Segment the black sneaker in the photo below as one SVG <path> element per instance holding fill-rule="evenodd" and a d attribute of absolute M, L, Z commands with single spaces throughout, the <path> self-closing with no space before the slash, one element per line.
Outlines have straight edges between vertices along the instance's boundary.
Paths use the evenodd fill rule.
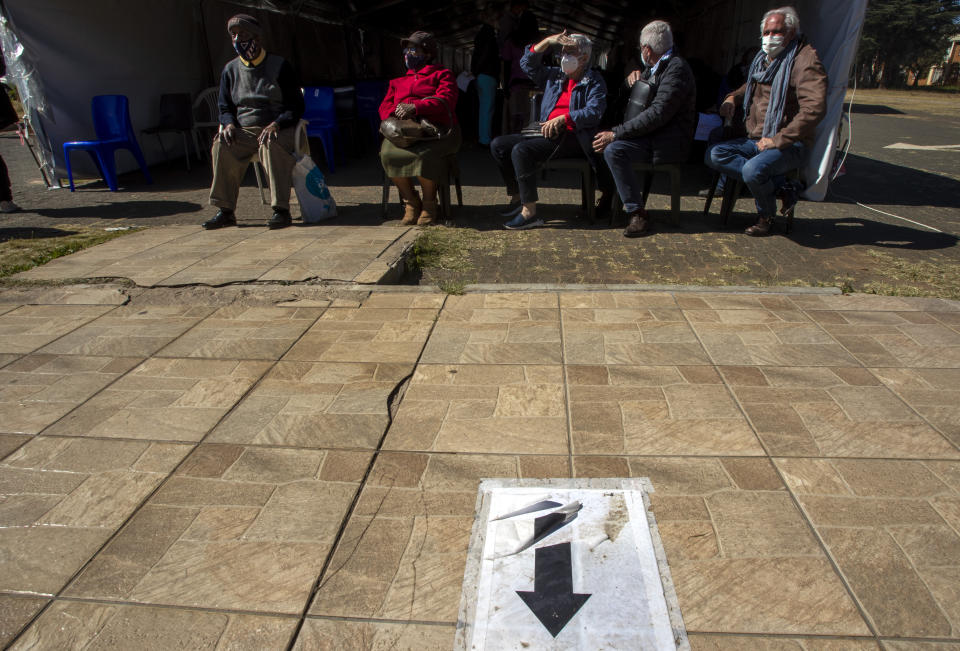
<path fill-rule="evenodd" d="M 292 223 L 292 219 L 288 210 L 276 209 L 267 224 L 268 228 L 272 230 L 284 228 L 290 226 Z"/>
<path fill-rule="evenodd" d="M 214 217 L 202 223 L 202 228 L 206 230 L 213 230 L 229 226 L 236 226 L 236 219 L 233 211 L 231 210 L 221 208 Z"/>

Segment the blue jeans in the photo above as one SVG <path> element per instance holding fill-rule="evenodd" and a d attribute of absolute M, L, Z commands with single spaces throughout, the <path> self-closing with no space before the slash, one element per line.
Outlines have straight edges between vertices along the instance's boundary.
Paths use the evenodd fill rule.
<path fill-rule="evenodd" d="M 785 181 L 785 174 L 802 166 L 807 148 L 801 143 L 795 143 L 783 150 L 773 148 L 762 152 L 757 149 L 757 141 L 746 138 L 740 138 L 715 145 L 707 150 L 704 164 L 732 178 L 740 178 L 750 190 L 755 200 L 759 216 L 773 218 L 776 212 L 776 201 L 775 192 Z"/>
<path fill-rule="evenodd" d="M 497 81 L 494 77 L 484 74 L 478 74 L 476 78 L 476 83 L 479 99 L 479 109 L 478 140 L 481 145 L 489 145 L 491 140 L 491 129 L 494 110 L 494 101 L 496 93 Z"/>
<path fill-rule="evenodd" d="M 604 149 L 603 156 L 612 175 L 625 212 L 629 215 L 643 208 L 643 188 L 639 178 L 632 168 L 632 163 L 637 162 L 648 163 L 652 161 L 652 147 L 649 139 L 642 137 L 634 139 L 615 140 Z"/>

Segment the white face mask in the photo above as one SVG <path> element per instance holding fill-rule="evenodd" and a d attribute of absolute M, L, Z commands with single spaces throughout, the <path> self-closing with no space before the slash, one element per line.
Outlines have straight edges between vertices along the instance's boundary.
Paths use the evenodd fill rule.
<path fill-rule="evenodd" d="M 767 56 L 771 59 L 776 58 L 785 49 L 784 44 L 784 36 L 779 35 L 762 36 L 762 49 Z"/>
<path fill-rule="evenodd" d="M 642 65 L 646 68 L 652 68 L 652 65 L 648 60 L 644 54 L 643 49 L 642 47 L 640 50 L 640 54 Z"/>
<path fill-rule="evenodd" d="M 563 72 L 569 76 L 576 72 L 579 66 L 579 58 L 571 54 L 564 54 L 561 59 L 560 67 Z"/>

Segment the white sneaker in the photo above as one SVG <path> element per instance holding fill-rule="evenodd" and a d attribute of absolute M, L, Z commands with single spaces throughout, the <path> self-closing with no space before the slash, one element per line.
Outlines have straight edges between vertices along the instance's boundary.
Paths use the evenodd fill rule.
<path fill-rule="evenodd" d="M 13 213 L 18 212 L 22 209 L 12 201 L 0 201 L 0 213 Z"/>

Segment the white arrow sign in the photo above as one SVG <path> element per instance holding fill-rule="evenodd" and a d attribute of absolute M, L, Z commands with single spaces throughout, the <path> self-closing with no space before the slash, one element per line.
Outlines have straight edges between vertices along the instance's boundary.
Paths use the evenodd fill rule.
<path fill-rule="evenodd" d="M 653 518 L 645 501 L 644 488 L 649 489 L 649 481 L 637 479 L 566 480 L 484 480 L 479 488 L 478 511 L 467 560 L 455 648 L 464 650 L 541 649 L 690 649 Z"/>

